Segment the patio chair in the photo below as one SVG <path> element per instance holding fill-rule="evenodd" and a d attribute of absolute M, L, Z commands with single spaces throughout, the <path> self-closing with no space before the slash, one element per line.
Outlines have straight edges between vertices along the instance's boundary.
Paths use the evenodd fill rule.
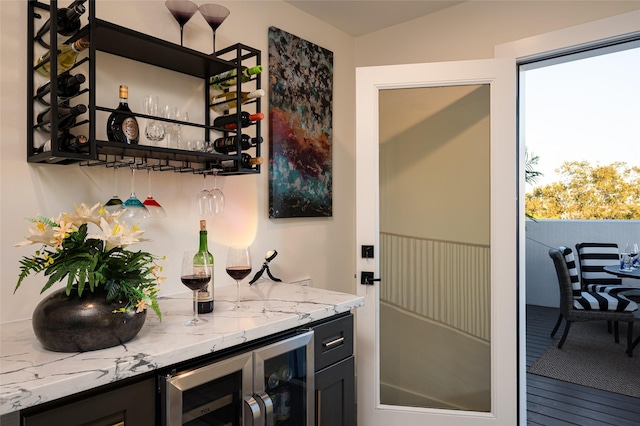
<path fill-rule="evenodd" d="M 562 246 L 557 249 L 549 249 L 549 255 L 553 261 L 557 275 L 560 292 L 560 314 L 551 334 L 552 338 L 556 334 L 564 317 L 566 321 L 565 329 L 557 347 L 561 349 L 567 337 L 572 322 L 599 320 L 606 321 L 613 321 L 615 342 L 619 343 L 618 321 L 628 322 L 627 335 L 627 356 L 632 357 L 634 312 L 638 309 L 637 304 L 624 296 L 610 293 L 584 291 L 580 284 L 573 252 L 570 248 Z"/>
<path fill-rule="evenodd" d="M 602 269 L 608 265 L 619 265 L 619 258 L 618 245 L 614 243 L 579 243 L 575 245 L 580 267 L 580 278 L 583 290 L 588 291 L 602 292 L 614 294 L 625 292 L 625 295 L 632 294 L 640 295 L 640 287 L 622 284 L 622 278 L 613 276 Z"/>

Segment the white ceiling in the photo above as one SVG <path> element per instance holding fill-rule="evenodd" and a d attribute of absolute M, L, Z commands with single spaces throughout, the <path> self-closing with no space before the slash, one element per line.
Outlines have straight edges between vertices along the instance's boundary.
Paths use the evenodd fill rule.
<path fill-rule="evenodd" d="M 402 1 L 373 0 L 369 1 L 361 0 L 357 1 L 347 0 L 284 0 L 288 3 L 353 36 L 358 36 L 379 30 L 387 27 L 406 22 L 462 2 L 458 1 L 423 0 Z"/>

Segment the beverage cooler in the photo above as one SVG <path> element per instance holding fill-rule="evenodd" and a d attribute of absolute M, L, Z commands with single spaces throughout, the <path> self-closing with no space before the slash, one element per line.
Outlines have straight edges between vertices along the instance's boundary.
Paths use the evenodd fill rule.
<path fill-rule="evenodd" d="M 314 364 L 313 331 L 306 331 L 264 346 L 224 359 L 207 363 L 160 375 L 162 426 L 186 425 L 191 426 L 241 426 L 258 425 L 263 426 L 314 425 Z"/>

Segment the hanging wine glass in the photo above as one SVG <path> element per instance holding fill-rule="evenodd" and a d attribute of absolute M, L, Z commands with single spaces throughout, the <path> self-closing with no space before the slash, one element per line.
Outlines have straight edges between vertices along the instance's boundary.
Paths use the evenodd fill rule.
<path fill-rule="evenodd" d="M 147 168 L 148 180 L 148 197 L 144 200 L 143 204 L 149 212 L 150 217 L 166 217 L 166 212 L 162 206 L 155 200 L 151 194 L 151 179 L 150 174 L 151 170 Z"/>
<path fill-rule="evenodd" d="M 213 32 L 213 56 L 217 55 L 216 54 L 215 42 L 216 34 L 216 30 L 228 16 L 231 12 L 226 7 L 216 4 L 204 4 L 199 6 L 199 10 L 202 15 L 211 28 Z"/>
<path fill-rule="evenodd" d="M 130 197 L 121 205 L 125 210 L 121 217 L 125 219 L 144 219 L 150 217 L 149 211 L 146 207 L 137 197 L 135 193 L 135 173 L 136 169 L 132 165 L 131 170 L 131 192 Z"/>
<path fill-rule="evenodd" d="M 197 194 L 196 199 L 198 209 L 198 213 L 202 216 L 210 215 L 212 212 L 212 199 L 210 191 L 207 190 L 206 185 L 206 178 L 207 174 L 203 172 L 204 180 L 203 185 L 203 189 Z"/>
<path fill-rule="evenodd" d="M 210 190 L 211 204 L 211 209 L 212 213 L 220 213 L 224 210 L 225 204 L 225 198 L 223 193 L 217 186 L 217 175 L 218 171 L 216 170 L 214 173 L 214 189 Z"/>
<path fill-rule="evenodd" d="M 118 194 L 117 179 L 117 168 L 114 164 L 113 168 L 114 170 L 114 194 L 104 205 L 105 209 L 111 213 L 113 213 L 122 209 L 123 201 L 119 198 Z"/>
<path fill-rule="evenodd" d="M 183 32 L 184 26 L 198 10 L 198 6 L 191 1 L 187 0 L 169 0 L 165 2 L 165 5 L 171 13 L 178 23 L 180 27 L 180 41 L 182 47 L 183 45 Z"/>

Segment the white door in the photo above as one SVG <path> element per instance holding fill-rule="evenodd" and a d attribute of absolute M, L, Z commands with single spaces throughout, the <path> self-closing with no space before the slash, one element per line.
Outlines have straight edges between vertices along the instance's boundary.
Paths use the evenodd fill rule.
<path fill-rule="evenodd" d="M 365 306 L 357 311 L 357 405 L 359 426 L 472 425 L 516 425 L 518 416 L 517 351 L 517 209 L 516 72 L 513 61 L 502 59 L 357 68 L 356 78 L 357 180 L 357 270 L 359 283 L 363 272 L 373 272 L 374 285 L 358 285 L 358 293 L 365 296 Z M 361 250 L 364 245 L 373 245 L 375 250 Z"/>

